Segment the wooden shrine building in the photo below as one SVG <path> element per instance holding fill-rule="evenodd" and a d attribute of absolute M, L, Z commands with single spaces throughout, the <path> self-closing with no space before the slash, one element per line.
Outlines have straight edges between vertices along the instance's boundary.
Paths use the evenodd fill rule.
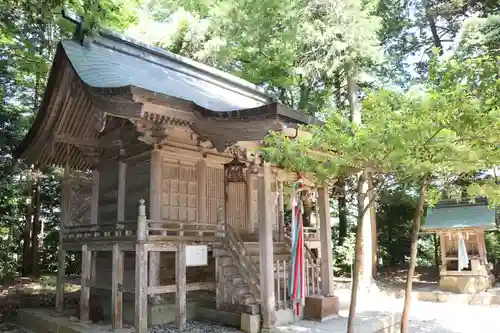
<path fill-rule="evenodd" d="M 492 264 L 488 262 L 484 235 L 486 231 L 496 229 L 496 210 L 489 208 L 486 200 L 479 199 L 472 203 L 468 201 L 444 200 L 440 202 L 433 208 L 429 210 L 425 223 L 422 227 L 422 231 L 435 233 L 439 234 L 441 251 L 440 280 L 440 290 L 463 293 L 475 293 L 489 289 L 495 281 Z"/>
<path fill-rule="evenodd" d="M 63 168 L 59 257 L 56 307 L 62 311 L 65 279 L 65 251 L 82 251 L 80 321 L 90 321 L 95 307 L 110 319 L 114 328 L 121 328 L 124 321 L 134 323 L 137 333 L 146 333 L 148 325 L 176 320 L 182 329 L 188 319 L 197 316 L 197 307 L 240 314 L 246 330 L 249 321 L 259 324 L 262 317 L 263 329 L 270 329 L 284 320 L 282 314 L 289 314 L 292 306 L 286 288 L 289 276 L 290 240 L 283 223 L 283 185 L 297 180 L 297 176 L 262 161 L 257 149 L 271 129 L 297 135 L 296 125 L 310 123 L 314 120 L 276 102 L 250 83 L 196 62 L 107 31 L 82 41 L 64 40 L 58 45 L 42 105 L 33 125 L 17 151 L 19 158 L 42 169 L 47 165 Z M 317 188 L 319 228 L 310 232 L 306 242 L 319 247 L 320 261 L 312 251 L 305 251 L 306 294 L 322 307 L 334 312 L 332 247 L 328 191 L 324 188 Z"/>

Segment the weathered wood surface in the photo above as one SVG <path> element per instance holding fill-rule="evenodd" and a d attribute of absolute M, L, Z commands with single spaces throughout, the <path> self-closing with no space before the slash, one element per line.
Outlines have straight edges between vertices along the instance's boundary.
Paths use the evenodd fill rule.
<path fill-rule="evenodd" d="M 64 284 L 65 276 L 65 258 L 66 252 L 63 248 L 63 244 L 60 243 L 58 251 L 58 268 L 56 284 L 56 309 L 59 313 L 64 311 L 64 294 L 65 282 Z"/>
<path fill-rule="evenodd" d="M 150 202 L 149 207 L 151 219 L 161 219 L 162 197 L 162 155 L 160 150 L 155 148 L 151 153 L 149 189 Z M 158 286 L 160 281 L 160 252 L 155 252 L 149 251 L 149 286 Z M 147 234 L 150 234 L 149 225 L 148 228 Z"/>
<path fill-rule="evenodd" d="M 246 183 L 247 181 L 246 190 L 246 198 L 245 203 L 247 212 L 246 215 L 247 220 L 246 227 L 246 231 L 250 233 L 254 233 L 257 229 L 257 208 L 256 210 L 257 194 L 255 186 L 256 175 L 251 172 L 247 172 L 246 177 Z"/>
<path fill-rule="evenodd" d="M 148 280 L 148 254 L 144 244 L 139 242 L 136 246 L 135 291 L 135 333 L 147 333 L 147 328 L 148 320 L 147 316 L 148 312 L 148 300 L 147 296 Z"/>
<path fill-rule="evenodd" d="M 184 330 L 186 327 L 186 263 L 186 245 L 181 243 L 178 247 L 178 251 L 176 253 L 176 280 L 177 290 L 176 295 L 177 317 L 177 325 L 179 330 Z"/>
<path fill-rule="evenodd" d="M 164 294 L 169 293 L 177 293 L 177 286 L 175 283 L 174 285 L 156 286 L 148 286 L 148 295 Z M 186 284 L 186 288 L 185 286 L 186 291 L 210 290 L 215 290 L 215 282 L 197 282 L 193 283 Z"/>
<path fill-rule="evenodd" d="M 123 316 L 122 312 L 123 306 L 123 298 L 122 291 L 123 285 L 124 263 L 124 255 L 121 249 L 119 244 L 114 244 L 112 254 L 112 321 L 112 325 L 113 329 L 117 329 L 122 328 L 123 324 Z"/>
<path fill-rule="evenodd" d="M 99 171 L 97 170 L 93 170 L 92 173 L 92 193 L 90 210 L 91 210 L 90 214 L 91 216 L 91 224 L 94 225 L 98 224 L 99 202 Z"/>
<path fill-rule="evenodd" d="M 272 176 L 270 166 L 265 162 L 262 170 L 263 176 L 259 180 L 259 195 L 258 199 L 259 215 L 259 229 L 260 271 L 260 281 L 263 281 L 260 286 L 261 296 L 261 308 L 263 319 L 263 329 L 270 329 L 274 328 L 276 320 L 275 309 L 276 304 L 275 299 L 274 270 L 273 259 L 274 253 L 273 240 L 272 236 L 273 234 L 271 216 L 271 212 L 273 201 L 271 198 L 271 188 Z"/>
<path fill-rule="evenodd" d="M 64 241 L 65 229 L 69 224 L 69 207 L 70 187 L 68 181 L 70 175 L 70 171 L 67 165 L 64 172 L 62 183 L 61 200 L 61 210 L 59 230 L 58 264 L 58 269 L 56 285 L 56 310 L 61 313 L 64 309 L 64 295 L 65 263 L 65 258 L 66 252 L 64 246 Z"/>
<path fill-rule="evenodd" d="M 135 333 L 147 333 L 148 317 L 147 319 L 148 307 L 148 299 L 147 295 L 148 281 L 148 251 L 144 242 L 146 237 L 146 209 L 142 198 L 139 205 L 139 213 L 137 227 L 137 241 L 135 257 L 136 258 L 135 263 Z"/>
<path fill-rule="evenodd" d="M 127 163 L 120 161 L 118 164 L 118 182 L 117 205 L 117 217 L 118 221 L 125 221 L 125 213 L 126 185 L 127 181 L 126 176 Z"/>
<path fill-rule="evenodd" d="M 102 160 L 98 168 L 99 174 L 99 193 L 98 197 L 99 217 L 99 224 L 104 223 L 109 223 L 117 220 L 118 214 L 118 172 L 118 162 L 115 160 Z"/>
<path fill-rule="evenodd" d="M 88 250 L 87 245 L 83 245 L 81 251 L 82 251 L 81 268 L 81 279 L 80 302 L 80 320 L 83 322 L 90 322 L 90 293 L 91 271 L 91 251 Z"/>
<path fill-rule="evenodd" d="M 136 157 L 132 160 L 126 160 L 127 164 L 125 191 L 125 220 L 137 220 L 137 212 L 139 200 L 144 199 L 149 204 L 151 201 L 150 195 L 151 191 L 150 190 L 152 178 L 151 177 L 151 151 Z"/>
<path fill-rule="evenodd" d="M 183 160 L 182 158 L 175 160 L 171 158 L 164 157 L 162 163 L 162 197 L 161 220 L 167 220 L 181 222 L 198 222 L 197 217 L 198 193 L 197 189 L 198 185 L 197 178 L 197 169 L 194 161 Z"/>
<path fill-rule="evenodd" d="M 334 283 L 332 267 L 333 267 L 333 260 L 331 230 L 331 220 L 330 207 L 329 192 L 327 188 L 323 187 L 318 189 L 318 198 L 320 225 L 321 253 L 321 291 L 324 296 L 334 296 Z"/>

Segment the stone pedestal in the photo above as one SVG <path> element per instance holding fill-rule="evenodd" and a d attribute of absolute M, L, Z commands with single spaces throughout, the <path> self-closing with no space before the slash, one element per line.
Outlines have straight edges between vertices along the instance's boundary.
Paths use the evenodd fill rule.
<path fill-rule="evenodd" d="M 241 324 L 240 328 L 242 332 L 249 333 L 259 333 L 260 331 L 260 315 L 258 314 L 251 315 L 251 314 L 242 313 L 241 316 Z"/>
<path fill-rule="evenodd" d="M 305 297 L 304 315 L 304 319 L 318 321 L 323 321 L 334 318 L 338 315 L 339 309 L 339 301 L 338 297 L 334 296 L 325 297 L 321 296 L 315 297 Z"/>
<path fill-rule="evenodd" d="M 473 294 L 481 292 L 491 288 L 492 285 L 490 276 L 482 276 L 460 275 L 446 275 L 440 277 L 439 286 L 441 290 L 450 292 L 459 293 Z"/>

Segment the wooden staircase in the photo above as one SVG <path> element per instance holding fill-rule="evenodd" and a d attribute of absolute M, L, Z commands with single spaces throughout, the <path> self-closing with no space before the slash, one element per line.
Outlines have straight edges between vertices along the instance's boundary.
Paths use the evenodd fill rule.
<path fill-rule="evenodd" d="M 217 299 L 218 307 L 246 313 L 259 313 L 260 309 L 260 262 L 259 243 L 256 235 L 240 235 L 228 225 L 224 225 L 219 245 L 214 253 L 217 259 L 218 279 L 218 291 Z M 287 308 L 291 306 L 287 293 L 287 285 L 291 255 L 291 247 L 290 240 L 285 238 L 285 242 L 274 242 L 274 272 L 275 296 L 277 308 Z M 317 257 L 307 248 L 306 253 L 306 262 L 309 290 L 319 291 L 319 285 L 317 281 L 319 277 Z"/>

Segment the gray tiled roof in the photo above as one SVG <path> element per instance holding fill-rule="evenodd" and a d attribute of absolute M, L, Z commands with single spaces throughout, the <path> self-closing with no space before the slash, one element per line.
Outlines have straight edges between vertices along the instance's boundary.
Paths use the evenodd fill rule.
<path fill-rule="evenodd" d="M 126 86 L 134 86 L 158 93 L 186 100 L 213 111 L 229 111 L 253 108 L 272 103 L 272 98 L 268 96 L 260 89 L 248 82 L 228 74 L 157 48 L 151 47 L 118 35 L 109 34 L 96 37 L 92 42 L 83 45 L 71 40 L 63 41 L 62 45 L 72 65 L 81 79 L 90 86 L 98 88 L 114 88 Z"/>
<path fill-rule="evenodd" d="M 469 204 L 471 205 L 462 205 L 438 206 L 430 210 L 429 208 L 425 223 L 422 227 L 423 230 L 428 229 L 443 229 L 466 228 L 473 228 L 478 227 L 480 228 L 491 229 L 495 228 L 495 209 L 490 209 L 486 204 L 476 205 Z"/>

